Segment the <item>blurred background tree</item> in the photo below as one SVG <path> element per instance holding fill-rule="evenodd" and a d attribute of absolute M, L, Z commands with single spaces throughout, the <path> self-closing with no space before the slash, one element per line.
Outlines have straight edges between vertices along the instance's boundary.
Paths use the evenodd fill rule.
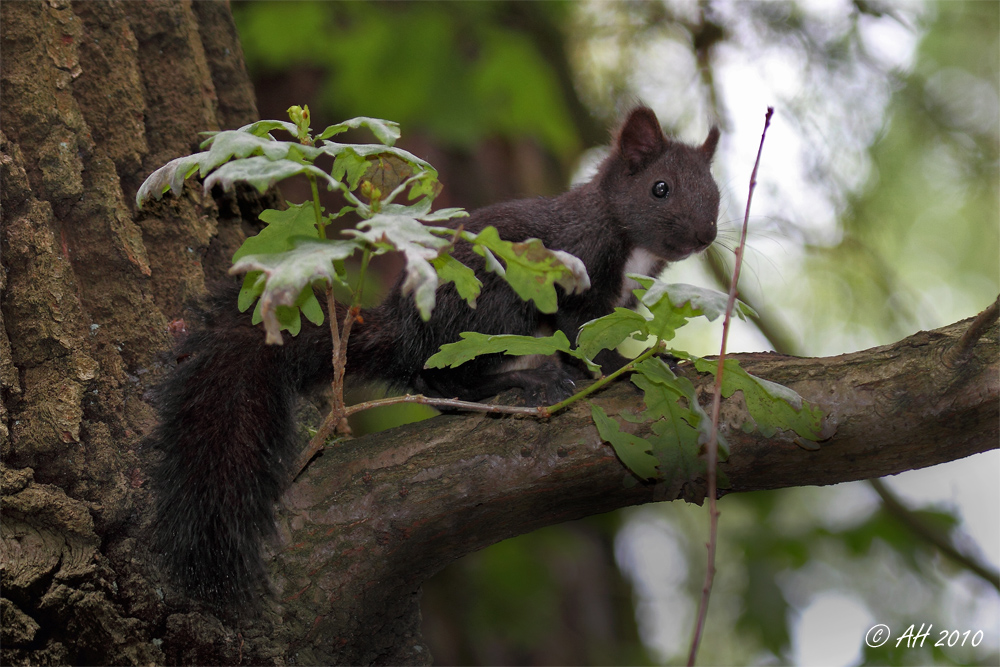
<path fill-rule="evenodd" d="M 725 131 L 715 170 L 724 194 L 721 240 L 707 256 L 668 268 L 672 280 L 720 285 L 728 272 L 765 105 L 777 107 L 755 200 L 743 295 L 762 314 L 759 321 L 736 329 L 730 348 L 823 356 L 862 349 L 975 315 L 1000 293 L 1000 214 L 998 208 L 1000 5 L 986 2 L 723 2 L 652 2 L 327 3 L 321 2 L 236 2 L 233 7 L 263 118 L 281 118 L 291 104 L 310 104 L 317 127 L 362 114 L 401 122 L 404 147 L 436 165 L 446 186 L 439 205 L 475 207 L 504 199 L 557 193 L 588 173 L 621 112 L 640 99 L 653 107 L 667 130 L 691 142 L 700 141 L 713 120 Z M 907 514 L 986 567 L 977 575 L 905 526 L 872 486 L 863 483 L 732 496 L 722 500 L 720 566 L 700 658 L 702 664 L 932 664 L 997 664 L 1000 645 L 1000 601 L 994 576 L 999 555 L 997 483 L 1000 457 L 995 452 L 898 477 L 885 486 L 922 510 Z M 683 661 L 704 568 L 706 517 L 702 509 L 670 502 L 558 526 L 510 540 L 457 562 L 425 586 L 425 635 L 438 664 L 637 664 Z M 864 633 L 877 622 L 889 625 L 895 638 L 911 624 L 934 624 L 922 648 L 865 648 Z M 718 352 L 719 327 L 690 327 L 676 346 L 702 355 Z M 428 415 L 420 410 L 370 416 L 355 428 L 373 430 Z M 963 646 L 932 647 L 941 630 L 971 631 Z M 382 264 L 384 287 L 397 266 Z"/>

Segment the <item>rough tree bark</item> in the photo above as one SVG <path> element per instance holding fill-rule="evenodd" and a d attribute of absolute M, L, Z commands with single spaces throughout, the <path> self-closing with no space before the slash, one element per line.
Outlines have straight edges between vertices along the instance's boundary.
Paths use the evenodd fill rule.
<path fill-rule="evenodd" d="M 0 363 L 0 479 L 4 496 L 0 551 L 2 658 L 8 664 L 77 663 L 300 664 L 423 663 L 431 660 L 420 638 L 418 601 L 421 582 L 454 559 L 511 535 L 623 506 L 679 498 L 699 502 L 705 491 L 699 478 L 675 486 L 634 484 L 580 407 L 544 422 L 513 418 L 450 415 L 356 440 L 328 450 L 291 486 L 281 504 L 278 543 L 269 545 L 273 593 L 257 620 L 220 618 L 177 595 L 157 571 L 145 546 L 149 518 L 141 442 L 154 418 L 144 393 L 164 368 L 171 320 L 180 317 L 185 301 L 203 291 L 205 281 L 218 278 L 264 202 L 251 195 L 203 201 L 196 189 L 137 216 L 132 202 L 139 183 L 155 166 L 196 148 L 198 131 L 240 126 L 257 115 L 228 7 L 220 3 L 68 3 L 4 2 L 0 172 L 2 192 Z M 825 360 L 744 354 L 747 370 L 791 387 L 826 410 L 829 439 L 810 451 L 783 435 L 767 440 L 739 429 L 746 419 L 738 395 L 727 402 L 723 419 L 733 454 L 724 467 L 732 492 L 863 479 L 939 463 L 998 447 L 998 328 L 994 321 L 967 345 L 959 342 L 970 322 L 915 335 L 892 346 Z M 596 398 L 611 415 L 636 405 L 636 392 L 625 382 Z"/>

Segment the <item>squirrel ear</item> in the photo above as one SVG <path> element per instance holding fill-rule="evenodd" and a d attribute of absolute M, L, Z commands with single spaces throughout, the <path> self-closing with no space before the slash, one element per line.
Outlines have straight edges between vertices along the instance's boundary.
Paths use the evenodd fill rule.
<path fill-rule="evenodd" d="M 720 131 L 718 125 L 713 125 L 711 128 L 705 141 L 699 149 L 707 158 L 711 161 L 715 153 L 720 135 Z"/>
<path fill-rule="evenodd" d="M 619 131 L 617 141 L 618 147 L 628 166 L 631 173 L 636 173 L 652 159 L 661 155 L 667 143 L 666 138 L 653 111 L 647 107 L 641 106 L 632 110 L 627 119 Z"/>

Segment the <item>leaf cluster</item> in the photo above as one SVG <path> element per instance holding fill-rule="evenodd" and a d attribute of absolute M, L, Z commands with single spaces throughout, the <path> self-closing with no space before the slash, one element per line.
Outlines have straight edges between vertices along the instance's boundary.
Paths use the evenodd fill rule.
<path fill-rule="evenodd" d="M 622 461 L 640 480 L 658 480 L 677 485 L 705 474 L 705 462 L 700 455 L 709 436 L 710 420 L 699 404 L 693 383 L 685 377 L 677 375 L 657 353 L 665 350 L 664 344 L 675 336 L 676 330 L 696 316 L 714 320 L 725 312 L 728 294 L 691 285 L 669 284 L 652 277 L 629 274 L 640 286 L 633 291 L 644 310 L 640 312 L 622 308 L 582 325 L 574 347 L 560 330 L 548 337 L 463 333 L 460 341 L 445 345 L 425 363 L 428 368 L 456 367 L 482 354 L 549 355 L 560 352 L 584 362 L 593 372 L 600 369 L 593 360 L 602 350 L 614 349 L 629 339 L 657 341 L 622 370 L 632 371 L 631 380 L 643 393 L 645 408 L 640 414 L 623 413 L 619 416 L 627 423 L 651 423 L 652 436 L 643 438 L 630 432 L 595 403 L 590 410 L 602 439 L 611 444 Z M 769 438 L 780 429 L 792 430 L 805 440 L 819 441 L 822 413 L 789 388 L 756 377 L 743 370 L 735 359 L 726 360 L 722 394 L 727 397 L 740 390 L 754 423 L 746 425 L 748 429 L 757 428 Z M 669 350 L 670 357 L 691 361 L 697 371 L 715 373 L 715 364 L 681 351 Z M 738 301 L 735 312 L 743 319 L 754 313 L 748 306 Z M 724 459 L 729 454 L 726 441 L 720 438 L 720 450 Z M 603 379 L 583 392 L 579 397 L 602 386 Z M 562 403 L 549 409 L 564 407 Z"/>
<path fill-rule="evenodd" d="M 462 208 L 432 209 L 432 201 L 441 189 L 435 168 L 420 158 L 393 145 L 400 136 L 398 123 L 363 116 L 330 126 L 315 135 L 310 132 L 308 107 L 290 107 L 290 121 L 264 120 L 234 130 L 212 133 L 201 145 L 204 151 L 170 161 L 147 178 L 136 195 L 139 207 L 149 198 L 160 199 L 168 191 L 179 194 L 186 179 L 199 176 L 206 194 L 217 185 L 228 191 L 238 182 L 248 183 L 262 192 L 290 176 L 305 176 L 312 186 L 313 202 L 289 204 L 287 210 L 265 210 L 259 217 L 269 225 L 235 252 L 231 273 L 246 273 L 239 299 L 241 312 L 256 303 L 253 322 L 264 322 L 268 343 L 282 344 L 281 330 L 299 333 L 302 316 L 318 325 L 324 322 L 324 313 L 313 288 L 335 287 L 352 294 L 352 305 L 359 303 L 359 292 L 348 279 L 345 260 L 361 253 L 363 268 L 371 257 L 393 251 L 404 255 L 403 293 L 412 294 L 422 319 L 429 319 L 434 308 L 438 285 L 451 281 L 470 307 L 474 307 L 482 285 L 473 271 L 448 253 L 459 239 L 469 243 L 486 261 L 487 269 L 505 277 L 522 299 L 531 299 L 542 312 L 556 311 L 556 284 L 571 293 L 589 288 L 589 278 L 581 261 L 565 253 L 547 250 L 536 238 L 517 243 L 502 240 L 490 226 L 475 234 L 459 228 L 435 225 L 468 215 Z M 340 193 L 347 205 L 335 213 L 327 213 L 319 203 L 318 184 Z M 350 129 L 369 129 L 378 143 L 360 144 L 334 142 L 330 139 Z M 345 230 L 340 238 L 327 238 L 326 229 L 334 220 L 349 213 L 361 219 L 355 228 Z M 334 158 L 328 171 L 316 165 L 318 157 Z M 292 135 L 293 140 L 275 139 L 276 130 Z"/>

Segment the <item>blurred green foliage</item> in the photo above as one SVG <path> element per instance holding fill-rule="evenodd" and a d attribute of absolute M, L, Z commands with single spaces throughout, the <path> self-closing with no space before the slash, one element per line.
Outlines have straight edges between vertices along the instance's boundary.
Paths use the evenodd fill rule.
<path fill-rule="evenodd" d="M 879 342 L 892 342 L 922 327 L 937 327 L 984 309 L 1000 290 L 1000 145 L 998 141 L 997 84 L 1000 53 L 1000 12 L 996 3 L 976 2 L 941 3 L 918 48 L 913 71 L 902 77 L 888 107 L 882 136 L 869 153 L 874 171 L 860 192 L 851 196 L 847 209 L 840 219 L 845 239 L 829 249 L 816 249 L 811 285 L 819 298 L 828 297 L 834 308 L 826 311 L 857 327 L 866 327 Z"/>
<path fill-rule="evenodd" d="M 579 142 L 555 77 L 539 46 L 525 31 L 512 24 L 508 3 L 471 2 L 449 3 L 251 2 L 234 6 L 234 13 L 245 49 L 247 63 L 252 72 L 264 73 L 296 68 L 319 68 L 324 74 L 319 103 L 345 117 L 362 115 L 394 119 L 410 132 L 423 129 L 441 143 L 471 147 L 489 135 L 530 136 L 561 157 L 577 151 Z M 537 6 L 553 23 L 561 20 L 570 9 L 564 2 L 545 2 Z"/>
<path fill-rule="evenodd" d="M 436 577 L 425 589 L 424 604 L 425 632 L 437 664 L 652 664 L 639 638 L 634 617 L 618 610 L 631 610 L 633 600 L 627 584 L 617 574 L 607 575 L 613 563 L 612 544 L 619 522 L 613 513 L 512 538 L 462 559 Z"/>

